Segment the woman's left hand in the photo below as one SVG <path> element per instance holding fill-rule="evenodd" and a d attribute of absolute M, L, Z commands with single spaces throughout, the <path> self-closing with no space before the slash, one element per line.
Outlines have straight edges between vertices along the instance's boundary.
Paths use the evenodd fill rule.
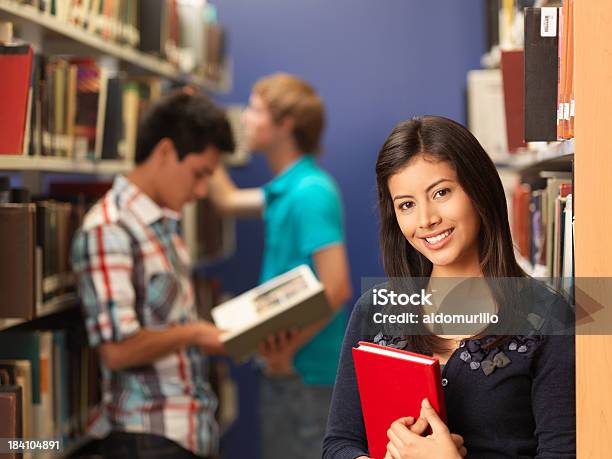
<path fill-rule="evenodd" d="M 393 423 L 387 433 L 390 441 L 387 445 L 387 451 L 385 459 L 461 459 L 468 453 L 463 444 L 463 438 L 459 435 L 450 433 L 448 428 L 439 417 L 427 399 L 423 399 L 420 418 L 415 422 L 410 418 L 401 418 Z M 427 426 L 431 426 L 432 434 L 425 437 L 420 436 L 426 430 Z"/>

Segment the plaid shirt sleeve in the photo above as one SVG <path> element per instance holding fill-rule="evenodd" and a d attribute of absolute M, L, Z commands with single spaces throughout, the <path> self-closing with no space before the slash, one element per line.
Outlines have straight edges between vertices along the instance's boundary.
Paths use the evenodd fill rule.
<path fill-rule="evenodd" d="M 137 332 L 141 327 L 134 308 L 135 294 L 132 282 L 133 261 L 129 237 L 123 229 L 116 225 L 107 224 L 77 232 L 72 247 L 72 266 L 78 280 L 79 290 L 84 312 L 90 345 L 94 346 L 111 341 L 120 341 Z"/>

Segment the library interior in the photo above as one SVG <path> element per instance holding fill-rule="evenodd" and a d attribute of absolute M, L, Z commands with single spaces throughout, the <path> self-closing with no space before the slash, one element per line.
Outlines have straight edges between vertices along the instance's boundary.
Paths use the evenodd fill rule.
<path fill-rule="evenodd" d="M 0 458 L 52 458 L 362 459 L 548 457 L 608 458 L 612 447 L 612 365 L 612 238 L 612 202 L 606 195 L 612 169 L 606 113 L 612 105 L 612 2 L 579 0 L 307 0 L 0 0 Z M 428 301 L 380 302 L 382 293 Z M 470 315 L 487 323 L 467 326 L 461 318 Z"/>

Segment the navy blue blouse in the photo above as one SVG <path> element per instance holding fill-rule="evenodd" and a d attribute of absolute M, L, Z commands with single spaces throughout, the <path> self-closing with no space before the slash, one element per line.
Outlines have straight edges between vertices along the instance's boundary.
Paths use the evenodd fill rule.
<path fill-rule="evenodd" d="M 542 458 L 559 459 L 575 457 L 575 336 L 544 336 L 540 335 L 516 336 L 498 348 L 484 349 L 485 340 L 467 340 L 452 354 L 442 372 L 442 378 L 448 426 L 451 432 L 463 435 L 469 458 Z M 345 335 L 323 447 L 323 459 L 352 459 L 369 453 L 351 350 L 360 340 L 416 351 L 407 347 L 405 339 L 379 334 L 375 337 L 362 335 L 362 323 L 371 304 L 372 294 L 368 292 L 362 296 L 355 306 Z"/>

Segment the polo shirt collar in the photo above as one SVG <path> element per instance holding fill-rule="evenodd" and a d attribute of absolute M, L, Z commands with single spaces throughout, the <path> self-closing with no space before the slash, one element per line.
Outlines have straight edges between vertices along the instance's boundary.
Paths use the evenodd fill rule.
<path fill-rule="evenodd" d="M 294 183 L 295 179 L 300 177 L 304 171 L 313 167 L 315 163 L 314 156 L 305 153 L 302 157 L 296 160 L 283 171 L 264 186 L 265 192 L 269 194 L 276 195 L 285 193 Z"/>

